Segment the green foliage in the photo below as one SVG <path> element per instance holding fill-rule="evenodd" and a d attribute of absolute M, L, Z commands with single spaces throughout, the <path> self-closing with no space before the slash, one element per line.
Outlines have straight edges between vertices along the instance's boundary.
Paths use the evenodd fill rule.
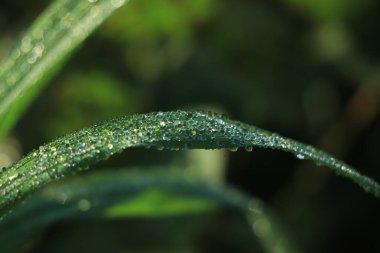
<path fill-rule="evenodd" d="M 0 176 L 0 250 L 5 252 L 16 248 L 34 233 L 62 219 L 76 219 L 91 218 L 109 220 L 141 217 L 159 220 L 163 217 L 184 216 L 210 212 L 221 207 L 236 210 L 245 216 L 255 235 L 266 252 L 297 252 L 291 241 L 268 209 L 258 200 L 221 185 L 200 181 L 178 171 L 168 173 L 168 167 L 157 172 L 127 171 L 113 171 L 97 173 L 81 178 L 76 177 L 53 183 L 64 177 L 86 169 L 130 147 L 154 148 L 159 150 L 224 149 L 236 151 L 239 147 L 251 152 L 254 147 L 274 149 L 289 152 L 299 159 L 311 160 L 351 180 L 376 197 L 380 197 L 380 185 L 374 180 L 359 173 L 355 169 L 325 152 L 293 140 L 216 114 L 196 111 L 169 111 L 119 117 L 67 135 L 42 146 L 7 168 L 2 169 Z M 0 136 L 4 136 L 32 100 L 78 46 L 115 10 L 124 5 L 125 0 L 90 0 L 86 1 L 58 0 L 42 14 L 22 39 L 19 45 L 5 61 L 0 70 Z M 196 0 L 174 5 L 169 1 L 144 2 L 134 5 L 135 11 L 129 18 L 130 22 L 123 22 L 128 10 L 124 10 L 114 17 L 100 34 L 106 38 L 113 38 L 118 44 L 135 43 L 127 52 L 128 64 L 134 67 L 139 79 L 149 83 L 163 72 L 165 66 L 175 68 L 184 62 L 191 47 L 192 25 L 209 16 L 213 0 Z M 61 95 L 73 98 L 74 103 L 63 108 L 69 125 L 76 127 L 75 123 L 70 121 L 73 112 L 81 102 L 84 108 L 93 107 L 94 100 L 100 101 L 97 105 L 103 113 L 109 115 L 121 108 L 133 111 L 140 105 L 131 90 L 121 88 L 118 80 L 108 73 L 96 72 L 85 76 L 75 75 L 68 80 L 77 81 L 69 84 Z M 292 4 L 312 9 L 316 18 L 328 18 L 339 11 L 342 18 L 355 9 L 355 2 L 345 9 L 337 8 L 344 2 L 338 1 L 311 4 L 303 1 L 289 0 Z M 228 57 L 236 58 L 236 44 L 229 44 L 230 35 L 226 33 L 225 26 L 215 36 L 221 40 L 220 47 L 228 51 Z M 277 59 L 277 39 L 280 33 L 274 31 L 269 40 L 272 48 L 267 52 L 259 50 L 249 53 L 266 59 L 270 52 L 273 59 Z M 241 44 L 248 44 L 243 31 L 235 28 L 232 19 L 228 18 L 224 20 Z M 218 71 L 217 86 L 219 90 L 219 81 L 227 79 Z M 142 22 L 139 18 L 140 12 L 144 12 L 147 18 Z M 68 127 L 57 121 L 55 129 Z M 172 38 L 163 43 L 162 33 Z M 184 8 L 188 10 L 184 16 L 179 10 Z M 80 114 L 75 121 L 83 124 Z M 165 50 L 158 49 L 161 44 L 166 44 Z M 260 30 L 264 28 L 258 24 L 254 29 Z M 244 90 L 234 84 L 232 89 Z M 262 76 L 273 74 L 271 69 Z M 141 43 L 141 37 L 146 39 L 145 43 Z M 249 11 L 241 11 L 250 15 Z M 280 62 L 279 66 L 287 65 Z"/>
<path fill-rule="evenodd" d="M 90 35 L 92 31 L 96 28 L 114 11 L 124 4 L 126 0 L 118 0 L 106 1 L 107 0 L 91 1 L 60 0 L 54 2 L 36 21 L 22 39 L 18 46 L 10 55 L 3 64 L 0 70 L 0 116 L 2 120 L 0 126 L 0 137 L 4 136 L 27 106 L 30 102 L 39 92 L 53 74 L 59 69 L 63 62 L 71 53 L 76 48 Z"/>
<path fill-rule="evenodd" d="M 56 140 L 46 145 L 41 147 L 7 169 L 1 175 L 0 188 L 4 197 L 0 202 L 0 207 L 4 209 L 33 190 L 49 182 L 60 178 L 70 173 L 84 169 L 95 163 L 127 148 L 140 146 L 174 150 L 199 148 L 208 149 L 226 148 L 234 150 L 238 148 L 244 148 L 251 150 L 253 146 L 283 150 L 292 153 L 301 159 L 309 159 L 319 164 L 327 166 L 338 174 L 342 175 L 352 180 L 374 195 L 380 198 L 380 187 L 378 183 L 367 177 L 360 174 L 347 165 L 324 152 L 314 148 L 263 130 L 211 113 L 177 111 L 178 112 L 159 112 L 142 115 L 132 115 L 103 122 L 91 127 Z"/>
<path fill-rule="evenodd" d="M 166 168 L 149 168 L 149 171 L 133 170 L 127 170 L 98 172 L 87 176 L 63 181 L 44 188 L 36 193 L 23 204 L 17 207 L 2 223 L 0 229 L 0 246 L 1 252 L 5 252 L 24 240 L 34 232 L 52 223 L 63 219 L 86 216 L 94 218 L 119 219 L 123 217 L 143 217 L 178 216 L 203 212 L 221 207 L 238 211 L 245 216 L 251 224 L 258 222 L 266 222 L 273 228 L 265 231 L 259 226 L 253 226 L 253 231 L 261 236 L 265 247 L 270 248 L 269 252 L 274 252 L 275 248 L 281 249 L 285 252 L 296 252 L 288 239 L 284 240 L 283 228 L 271 216 L 261 201 L 246 196 L 235 190 L 221 186 L 211 185 L 207 182 L 179 172 L 179 168 L 171 168 L 171 172 Z M 27 220 L 31 222 L 23 222 Z"/>

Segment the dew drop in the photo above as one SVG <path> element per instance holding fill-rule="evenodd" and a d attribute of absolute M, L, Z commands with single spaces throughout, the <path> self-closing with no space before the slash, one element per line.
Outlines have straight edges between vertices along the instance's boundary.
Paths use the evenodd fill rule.
<path fill-rule="evenodd" d="M 302 160 L 306 158 L 305 157 L 303 154 L 298 154 L 296 155 L 297 159 L 298 159 Z"/>
<path fill-rule="evenodd" d="M 13 86 L 18 79 L 18 78 L 15 74 L 11 74 L 6 80 L 8 85 L 11 86 Z"/>
<path fill-rule="evenodd" d="M 108 149 L 112 150 L 113 148 L 113 144 L 109 143 L 108 145 Z"/>
<path fill-rule="evenodd" d="M 61 16 L 61 24 L 64 28 L 68 28 L 72 25 L 73 19 L 71 15 L 71 13 L 67 12 L 62 15 Z"/>
<path fill-rule="evenodd" d="M 249 147 L 245 147 L 245 149 L 247 152 L 251 152 L 253 149 L 253 147 L 251 146 L 247 146 Z"/>
<path fill-rule="evenodd" d="M 232 152 L 234 152 L 238 151 L 238 147 L 235 147 L 227 149 Z"/>
<path fill-rule="evenodd" d="M 27 36 L 23 38 L 21 44 L 20 48 L 23 53 L 27 53 L 32 49 L 32 45 L 30 37 Z"/>
<path fill-rule="evenodd" d="M 101 13 L 101 9 L 99 7 L 95 6 L 94 5 L 91 9 L 90 13 L 91 17 L 91 18 L 95 19 L 99 17 Z"/>
<path fill-rule="evenodd" d="M 19 175 L 17 172 L 15 173 L 14 174 L 9 176 L 8 179 L 12 181 L 12 180 L 16 179 Z"/>
<path fill-rule="evenodd" d="M 45 34 L 44 30 L 38 30 L 34 32 L 33 35 L 35 38 L 43 40 L 45 36 Z"/>
<path fill-rule="evenodd" d="M 127 0 L 111 0 L 111 2 L 112 6 L 116 8 L 120 7 L 127 2 L 125 1 Z"/>
<path fill-rule="evenodd" d="M 45 49 L 45 48 L 44 44 L 40 43 L 38 43 L 33 49 L 29 56 L 27 60 L 28 63 L 31 64 L 35 63 L 42 55 Z"/>

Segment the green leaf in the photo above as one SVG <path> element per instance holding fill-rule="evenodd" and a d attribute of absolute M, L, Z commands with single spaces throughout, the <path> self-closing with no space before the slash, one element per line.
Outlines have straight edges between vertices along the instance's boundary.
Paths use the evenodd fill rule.
<path fill-rule="evenodd" d="M 57 0 L 40 16 L 30 28 L 22 39 L 18 46 L 10 53 L 10 55 L 0 67 L 0 138 L 10 129 L 19 116 L 32 100 L 44 86 L 48 80 L 61 66 L 63 62 L 72 52 L 76 48 L 114 11 L 123 5 L 127 1 L 123 0 L 90 0 L 86 1 L 68 0 Z"/>
<path fill-rule="evenodd" d="M 44 187 L 29 198 L 23 204 L 16 207 L 14 211 L 3 220 L 0 227 L 0 252 L 6 252 L 18 245 L 38 230 L 43 228 L 50 224 L 63 219 L 84 216 L 110 219 L 126 217 L 146 217 L 150 218 L 171 215 L 187 215 L 207 211 L 214 208 L 221 207 L 238 211 L 248 217 L 248 221 L 252 224 L 253 229 L 265 248 L 272 252 L 276 249 L 285 252 L 295 252 L 283 229 L 261 201 L 247 196 L 233 189 L 220 185 L 211 184 L 189 176 L 179 170 L 169 170 L 162 168 L 156 167 L 149 170 L 127 170 L 98 172 L 82 177 L 77 177 Z M 190 211 L 184 207 L 191 207 Z M 261 225 L 266 223 L 267 227 Z"/>
<path fill-rule="evenodd" d="M 186 199 L 181 196 L 174 194 L 169 196 L 166 192 L 159 188 L 155 188 L 138 195 L 133 201 L 129 200 L 113 206 L 106 210 L 106 215 L 113 218 L 129 216 L 142 216 L 153 217 L 169 215 L 174 215 L 180 213 L 196 213 L 203 210 L 208 210 L 211 206 L 207 201 L 194 199 Z"/>
<path fill-rule="evenodd" d="M 104 159 L 127 148 L 140 146 L 174 150 L 199 148 L 204 149 L 211 149 L 226 148 L 235 150 L 240 147 L 249 149 L 253 146 L 267 148 L 280 149 L 292 153 L 301 159 L 310 159 L 318 164 L 326 166 L 337 173 L 350 179 L 377 197 L 380 197 L 380 185 L 375 181 L 361 174 L 343 162 L 334 158 L 328 154 L 312 147 L 280 136 L 276 134 L 211 113 L 178 111 L 174 112 L 156 112 L 148 114 L 127 116 L 103 122 L 88 128 L 63 137 L 41 147 L 7 169 L 1 173 L 0 184 L 1 197 L 0 202 L 0 207 L 3 211 L 10 208 L 15 202 L 34 190 L 47 183 L 60 178 L 68 174 L 88 168 L 92 164 Z"/>

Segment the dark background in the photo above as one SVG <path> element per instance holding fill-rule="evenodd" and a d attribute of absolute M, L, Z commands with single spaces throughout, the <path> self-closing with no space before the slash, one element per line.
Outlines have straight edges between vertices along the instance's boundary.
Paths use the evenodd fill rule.
<path fill-rule="evenodd" d="M 284 0 L 280 1 L 252 0 L 139 0 L 132 1 L 108 19 L 76 52 L 61 71 L 32 105 L 0 147 L 8 146 L 11 160 L 58 136 L 115 116 L 160 110 L 197 109 L 211 110 L 226 114 L 230 117 L 322 148 L 357 168 L 361 172 L 380 181 L 378 142 L 380 138 L 379 100 L 380 96 L 380 0 Z M 227 183 L 263 200 L 273 209 L 290 232 L 295 241 L 304 252 L 380 252 L 378 239 L 380 202 L 349 181 L 311 163 L 294 159 L 291 155 L 278 151 L 255 149 L 250 153 L 240 150 L 235 153 L 223 151 L 208 159 L 221 159 L 225 172 L 220 172 Z M 0 4 L 0 59 L 4 59 L 15 42 L 49 3 L 45 0 L 26 1 L 2 0 Z M 201 245 L 197 249 L 202 252 L 246 252 L 247 246 L 232 235 L 244 231 L 236 228 L 236 217 L 225 222 L 225 228 L 232 227 L 229 237 L 231 249 L 218 243 L 223 234 L 210 238 L 208 231 L 221 231 L 214 225 L 200 229 L 189 245 Z M 184 163 L 186 154 L 136 149 L 101 164 L 105 167 L 118 167 L 127 165 Z M 64 234 L 95 225 L 68 223 L 51 226 L 49 232 L 41 235 L 47 246 L 58 232 Z M 175 229 L 169 222 L 156 221 L 173 234 L 184 233 Z M 112 231 L 114 224 L 97 224 Z M 225 219 L 216 214 L 210 218 L 220 222 Z M 140 225 L 132 220 L 129 225 L 131 229 Z M 188 219 L 182 224 L 192 224 Z M 190 249 L 179 252 L 194 252 Z"/>

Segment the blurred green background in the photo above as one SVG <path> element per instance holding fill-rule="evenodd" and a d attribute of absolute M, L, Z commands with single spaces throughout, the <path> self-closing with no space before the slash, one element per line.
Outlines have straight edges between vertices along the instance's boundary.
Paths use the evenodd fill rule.
<path fill-rule="evenodd" d="M 378 142 L 380 138 L 380 117 L 379 113 L 380 85 L 380 0 L 234 0 L 139 0 L 132 1 L 108 19 L 76 52 L 60 72 L 27 111 L 9 136 L 0 143 L 0 166 L 6 166 L 34 148 L 61 135 L 80 129 L 98 121 L 122 115 L 160 110 L 197 109 L 211 110 L 226 114 L 231 118 L 246 122 L 319 147 L 346 161 L 368 175 L 380 181 L 380 166 Z M 290 155 L 277 151 L 261 150 L 230 152 L 163 152 L 135 149 L 103 163 L 99 167 L 115 167 L 146 164 L 176 164 L 185 167 L 206 166 L 217 169 L 205 175 L 210 180 L 223 181 L 262 199 L 272 207 L 291 234 L 294 240 L 304 252 L 380 252 L 378 237 L 380 202 L 350 182 L 308 162 L 296 160 Z M 72 245 L 81 245 L 80 249 L 103 238 L 111 252 L 170 252 L 251 252 L 255 248 L 254 241 L 245 235 L 249 230 L 237 215 L 220 212 L 200 216 L 148 221 L 128 220 L 121 226 L 113 222 L 63 222 L 50 228 L 39 236 L 35 252 L 58 252 L 54 245 L 59 245 L 63 252 Z M 4 58 L 32 21 L 49 5 L 50 1 L 42 0 L 28 1 L 2 0 L 0 4 L 0 60 Z M 115 235 L 130 231 L 146 231 L 133 234 L 134 240 L 108 240 Z M 159 245 L 153 250 L 141 251 L 147 243 Z M 75 234 L 91 234 L 78 241 Z M 154 230 L 167 232 L 161 239 Z M 99 246 L 90 251 L 98 253 Z"/>

